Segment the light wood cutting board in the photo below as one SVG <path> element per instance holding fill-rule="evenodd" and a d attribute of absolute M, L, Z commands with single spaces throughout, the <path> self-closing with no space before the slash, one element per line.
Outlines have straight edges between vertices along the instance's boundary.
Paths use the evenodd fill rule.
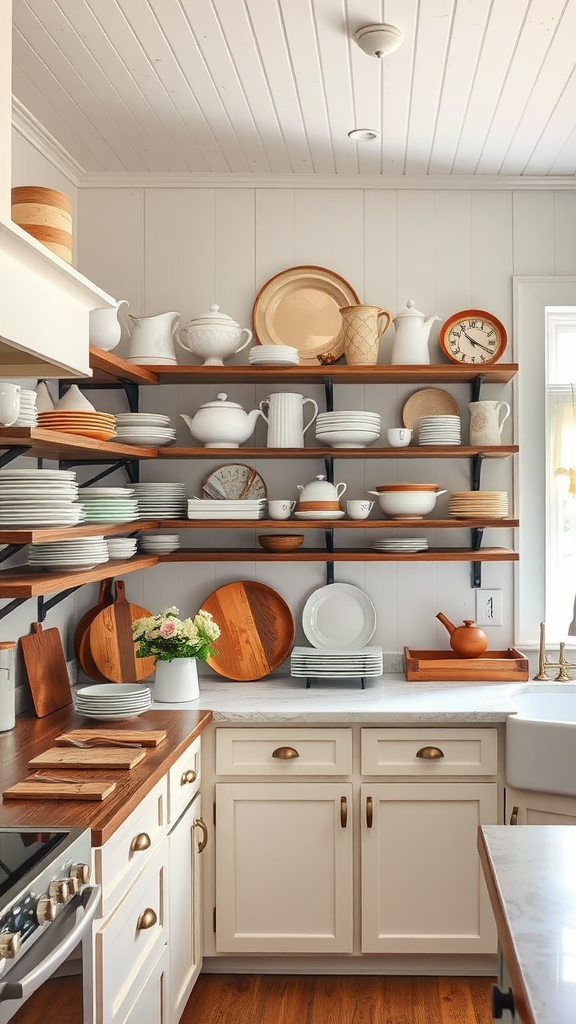
<path fill-rule="evenodd" d="M 116 786 L 115 782 L 83 781 L 72 783 L 44 782 L 29 780 L 23 780 L 3 792 L 3 799 L 40 800 L 38 799 L 59 800 L 103 801 L 115 790 Z"/>
<path fill-rule="evenodd" d="M 40 623 L 32 623 L 32 634 L 21 637 L 20 641 L 36 714 L 39 719 L 72 703 L 72 697 L 67 667 L 59 631 L 56 627 L 44 630 Z"/>
<path fill-rule="evenodd" d="M 134 729 L 95 729 L 83 728 L 71 730 L 56 737 L 54 741 L 57 745 L 65 745 L 68 740 L 88 741 L 94 739 L 108 740 L 112 743 L 119 741 L 124 741 L 130 743 L 137 743 L 144 747 L 156 747 L 164 741 L 167 735 L 165 730 L 151 730 L 147 731 Z"/>
<path fill-rule="evenodd" d="M 48 750 L 32 759 L 27 763 L 30 768 L 71 768 L 94 769 L 119 769 L 130 770 L 142 761 L 146 756 L 146 749 L 140 749 L 105 747 L 86 749 L 56 747 Z"/>
<path fill-rule="evenodd" d="M 113 682 L 138 682 L 149 677 L 155 670 L 155 658 L 136 658 L 136 646 L 132 638 L 132 622 L 140 618 L 150 616 L 150 611 L 126 601 L 124 580 L 116 580 L 116 601 L 111 605 L 102 609 L 92 622 L 85 636 L 88 640 L 91 654 L 97 668 L 104 678 Z"/>

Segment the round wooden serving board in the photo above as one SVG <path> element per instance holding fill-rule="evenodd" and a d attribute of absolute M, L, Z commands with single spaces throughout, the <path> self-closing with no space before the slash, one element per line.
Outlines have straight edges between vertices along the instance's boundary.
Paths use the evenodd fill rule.
<path fill-rule="evenodd" d="M 267 675 L 279 666 L 289 654 L 294 642 L 295 626 L 292 614 L 284 599 L 273 589 L 263 584 L 250 580 L 231 583 L 215 590 L 202 604 L 202 608 L 211 613 L 221 630 L 221 635 L 215 643 L 218 654 L 208 659 L 208 664 L 219 674 L 227 678 L 240 681 L 257 680 Z"/>

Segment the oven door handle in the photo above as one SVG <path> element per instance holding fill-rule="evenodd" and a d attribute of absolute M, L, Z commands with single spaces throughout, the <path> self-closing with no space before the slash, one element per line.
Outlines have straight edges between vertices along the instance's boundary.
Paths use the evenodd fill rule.
<path fill-rule="evenodd" d="M 98 884 L 94 886 L 85 886 L 74 900 L 75 906 L 71 902 L 67 908 L 76 912 L 82 911 L 73 927 L 55 947 L 26 975 L 17 981 L 0 983 L 0 1002 L 8 1000 L 18 1000 L 22 1002 L 32 995 L 43 982 L 48 979 L 79 943 L 90 928 L 100 904 L 101 888 Z"/>

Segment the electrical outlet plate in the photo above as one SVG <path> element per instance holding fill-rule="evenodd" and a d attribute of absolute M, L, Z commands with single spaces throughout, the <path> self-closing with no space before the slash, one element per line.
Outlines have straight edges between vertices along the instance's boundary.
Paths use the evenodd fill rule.
<path fill-rule="evenodd" d="M 494 590 L 480 589 L 476 591 L 476 625 L 481 626 L 502 626 L 502 590 Z"/>

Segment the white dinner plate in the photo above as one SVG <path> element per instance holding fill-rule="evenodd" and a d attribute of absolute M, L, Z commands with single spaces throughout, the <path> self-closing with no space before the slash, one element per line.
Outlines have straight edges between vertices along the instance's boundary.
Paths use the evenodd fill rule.
<path fill-rule="evenodd" d="M 297 512 L 299 511 L 293 513 L 295 518 L 302 520 L 326 520 L 339 519 L 345 515 L 345 511 L 321 511 Z"/>
<path fill-rule="evenodd" d="M 307 638 L 315 648 L 338 650 L 362 647 L 368 643 L 374 634 L 376 627 L 376 611 L 370 599 L 361 589 L 349 584 L 341 583 L 334 583 L 318 589 L 310 596 L 305 605 L 302 618 L 303 629 Z"/>

